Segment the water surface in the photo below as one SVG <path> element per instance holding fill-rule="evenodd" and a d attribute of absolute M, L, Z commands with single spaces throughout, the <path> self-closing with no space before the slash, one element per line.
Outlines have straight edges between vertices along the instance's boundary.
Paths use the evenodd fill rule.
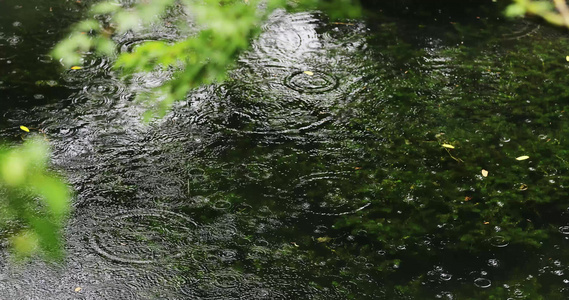
<path fill-rule="evenodd" d="M 566 34 L 530 20 L 508 21 L 501 18 L 497 4 L 458 10 L 452 7 L 379 7 L 367 19 L 336 22 L 317 12 L 291 14 L 277 11 L 264 26 L 264 31 L 249 51 L 241 56 L 227 83 L 201 87 L 173 108 L 166 117 L 146 125 L 140 121 L 145 108 L 134 100 L 136 95 L 154 88 L 172 76 L 166 72 L 139 74 L 123 79 L 111 69 L 112 59 L 85 56 L 82 70 L 64 70 L 47 54 L 69 24 L 80 17 L 88 3 L 1 1 L 0 26 L 0 90 L 2 94 L 0 137 L 16 143 L 21 140 L 20 124 L 43 131 L 53 147 L 53 167 L 64 174 L 75 191 L 72 216 L 66 229 L 67 257 L 61 265 L 34 260 L 22 266 L 10 264 L 5 249 L 0 258 L 0 299 L 458 299 L 465 298 L 562 299 L 567 297 L 567 247 L 569 228 L 566 199 L 568 180 L 567 132 Z M 161 23 L 142 33 L 117 36 L 118 52 L 133 51 L 142 41 L 179 39 L 176 29 Z M 4 250 L 8 241 L 2 232 Z M 515 160 L 525 154 L 529 160 Z"/>

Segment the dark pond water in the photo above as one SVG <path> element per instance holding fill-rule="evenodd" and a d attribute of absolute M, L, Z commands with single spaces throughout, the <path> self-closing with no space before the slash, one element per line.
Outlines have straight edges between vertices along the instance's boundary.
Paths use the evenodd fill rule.
<path fill-rule="evenodd" d="M 200 88 L 174 107 L 166 117 L 146 125 L 140 121 L 145 108 L 134 101 L 135 95 L 155 87 L 172 75 L 164 72 L 136 75 L 123 80 L 110 69 L 111 60 L 86 56 L 81 70 L 64 70 L 47 54 L 58 39 L 65 37 L 65 28 L 82 16 L 90 2 L 0 0 L 0 139 L 17 143 L 21 138 L 20 124 L 43 131 L 53 147 L 53 166 L 68 178 L 76 193 L 66 235 L 68 257 L 60 265 L 34 260 L 20 266 L 8 263 L 6 232 L 1 230 L 0 299 L 490 299 L 566 299 L 569 295 L 569 206 L 567 188 L 569 184 L 568 53 L 567 35 L 533 20 L 507 21 L 500 16 L 500 4 L 448 6 L 406 4 L 371 8 L 373 15 L 361 21 L 335 22 L 318 13 L 274 13 L 250 51 L 241 57 L 228 83 Z M 176 29 L 164 23 L 139 34 L 116 36 L 120 51 L 132 51 L 141 41 L 179 39 Z"/>

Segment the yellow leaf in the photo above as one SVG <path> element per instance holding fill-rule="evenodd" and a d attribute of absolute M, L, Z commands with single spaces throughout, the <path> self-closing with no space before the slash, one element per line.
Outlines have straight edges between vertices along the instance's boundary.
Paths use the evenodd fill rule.
<path fill-rule="evenodd" d="M 329 237 L 321 237 L 317 238 L 317 241 L 320 243 L 325 243 L 330 241 L 332 239 Z"/>
<path fill-rule="evenodd" d="M 482 176 L 487 177 L 489 173 L 487 170 L 483 169 L 482 168 L 481 174 L 482 172 Z"/>
<path fill-rule="evenodd" d="M 79 292 L 83 289 L 81 287 L 77 287 L 73 290 L 76 292 Z"/>
<path fill-rule="evenodd" d="M 21 127 L 20 125 L 20 129 L 26 132 L 30 132 L 30 131 L 27 127 L 22 125 Z"/>
<path fill-rule="evenodd" d="M 309 75 L 310 76 L 314 75 L 314 73 L 310 71 L 305 71 L 302 73 Z"/>
<path fill-rule="evenodd" d="M 454 149 L 455 147 L 449 144 L 442 144 L 442 148 L 443 147 L 451 149 Z"/>
<path fill-rule="evenodd" d="M 515 159 L 520 161 L 522 160 L 526 160 L 529 159 L 529 156 L 527 156 L 523 155 L 525 156 L 520 156 Z"/>
<path fill-rule="evenodd" d="M 74 70 L 78 70 L 83 68 L 79 66 L 78 66 L 72 66 L 71 69 Z"/>
<path fill-rule="evenodd" d="M 569 56 L 566 56 L 566 60 L 569 61 Z"/>

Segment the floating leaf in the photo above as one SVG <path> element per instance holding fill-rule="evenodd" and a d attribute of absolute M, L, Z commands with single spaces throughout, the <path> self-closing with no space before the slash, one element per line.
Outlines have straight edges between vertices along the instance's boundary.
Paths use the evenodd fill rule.
<path fill-rule="evenodd" d="M 442 148 L 443 147 L 451 149 L 454 149 L 455 147 L 449 144 L 442 144 Z"/>
<path fill-rule="evenodd" d="M 325 243 L 331 241 L 331 238 L 326 236 L 327 237 L 321 237 L 317 238 L 317 242 L 321 243 Z"/>
<path fill-rule="evenodd" d="M 569 61 L 569 56 L 566 56 L 566 60 Z"/>
<path fill-rule="evenodd" d="M 302 73 L 309 75 L 310 76 L 314 75 L 314 73 L 310 71 L 305 71 Z"/>
<path fill-rule="evenodd" d="M 71 69 L 74 70 L 78 70 L 83 68 L 79 66 L 78 66 L 72 66 Z"/>
<path fill-rule="evenodd" d="M 83 289 L 81 287 L 77 287 L 73 290 L 76 292 L 79 292 Z"/>
<path fill-rule="evenodd" d="M 483 169 L 481 170 L 482 176 L 487 177 L 489 173 L 487 170 Z"/>
<path fill-rule="evenodd" d="M 520 156 L 515 159 L 520 161 L 522 160 L 526 160 L 529 159 L 529 156 L 523 155 L 525 156 Z"/>
<path fill-rule="evenodd" d="M 25 126 L 21 125 L 20 128 L 22 130 L 26 132 L 30 132 L 30 130 Z"/>

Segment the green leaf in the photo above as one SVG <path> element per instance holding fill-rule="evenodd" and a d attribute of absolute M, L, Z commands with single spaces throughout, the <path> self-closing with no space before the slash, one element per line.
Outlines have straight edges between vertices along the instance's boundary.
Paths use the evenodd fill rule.
<path fill-rule="evenodd" d="M 525 15 L 526 13 L 526 8 L 519 4 L 516 3 L 509 5 L 504 12 L 506 17 L 510 17 L 511 18 L 516 17 L 520 17 Z"/>
<path fill-rule="evenodd" d="M 103 3 L 98 3 L 93 6 L 89 12 L 93 15 L 98 15 L 109 14 L 118 11 L 121 7 L 119 3 L 107 2 L 101 2 Z"/>

